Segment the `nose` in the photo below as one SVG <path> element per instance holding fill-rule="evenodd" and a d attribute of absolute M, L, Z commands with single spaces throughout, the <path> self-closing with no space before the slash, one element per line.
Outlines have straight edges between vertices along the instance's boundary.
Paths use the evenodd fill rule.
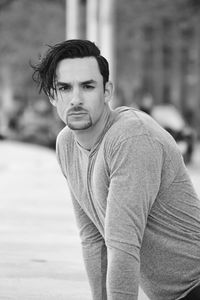
<path fill-rule="evenodd" d="M 75 106 L 82 105 L 83 103 L 81 94 L 79 90 L 80 89 L 75 89 L 73 92 L 72 97 L 70 103 L 71 106 Z"/>

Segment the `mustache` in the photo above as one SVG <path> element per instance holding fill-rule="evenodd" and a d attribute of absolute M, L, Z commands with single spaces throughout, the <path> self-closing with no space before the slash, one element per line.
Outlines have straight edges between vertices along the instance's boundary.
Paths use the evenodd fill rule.
<path fill-rule="evenodd" d="M 86 110 L 79 106 L 76 106 L 68 110 L 67 114 L 70 114 L 76 112 L 83 112 L 87 113 L 87 110 Z"/>

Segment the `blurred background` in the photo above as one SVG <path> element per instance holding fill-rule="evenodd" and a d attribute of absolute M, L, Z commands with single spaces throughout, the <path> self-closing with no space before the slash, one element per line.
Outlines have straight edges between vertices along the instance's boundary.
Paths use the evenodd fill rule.
<path fill-rule="evenodd" d="M 114 108 L 120 105 L 136 106 L 151 113 L 154 106 L 172 104 L 177 111 L 177 120 L 172 120 L 181 131 L 185 126 L 192 134 L 192 140 L 198 140 L 200 135 L 200 28 L 199 24 L 200 16 L 200 4 L 198 0 L 154 0 L 150 1 L 132 0 L 100 0 L 53 0 L 37 0 L 33 1 L 23 0 L 0 0 L 0 34 L 1 38 L 0 49 L 0 139 L 11 139 L 40 144 L 54 148 L 56 135 L 63 125 L 59 121 L 55 112 L 44 94 L 39 94 L 37 88 L 32 79 L 32 70 L 29 63 L 37 63 L 39 59 L 47 49 L 47 45 L 56 43 L 68 38 L 87 38 L 95 41 L 109 61 L 111 70 L 111 78 L 115 83 L 115 96 L 112 104 Z"/>
<path fill-rule="evenodd" d="M 111 77 L 115 85 L 115 94 L 111 104 L 113 108 L 123 105 L 139 108 L 151 115 L 167 130 L 173 135 L 179 146 L 196 189 L 200 196 L 200 163 L 200 27 L 200 1 L 195 0 L 35 0 L 0 0 L 0 155 L 0 180 L 1 184 L 0 207 L 0 300 L 65 300 L 87 300 L 91 297 L 83 263 L 78 235 L 66 183 L 59 169 L 55 156 L 55 143 L 57 134 L 64 125 L 58 118 L 56 113 L 46 96 L 38 93 L 38 89 L 32 78 L 32 69 L 30 65 L 37 63 L 47 49 L 47 45 L 52 45 L 69 38 L 80 38 L 93 40 L 100 48 L 110 64 Z M 139 300 L 147 300 L 141 289 Z"/>

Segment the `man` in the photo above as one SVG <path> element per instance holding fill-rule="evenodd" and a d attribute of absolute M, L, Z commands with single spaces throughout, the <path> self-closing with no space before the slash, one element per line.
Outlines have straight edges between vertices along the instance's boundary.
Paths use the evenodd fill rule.
<path fill-rule="evenodd" d="M 51 47 L 42 60 L 35 68 L 34 77 L 39 84 L 41 89 L 49 96 L 51 103 L 55 106 L 60 117 L 67 125 L 60 133 L 57 140 L 57 156 L 63 173 L 67 180 L 81 237 L 84 260 L 94 300 L 136 300 L 138 296 L 138 289 L 139 283 L 147 295 L 151 300 L 200 299 L 200 203 L 189 178 L 181 155 L 173 138 L 149 116 L 143 112 L 123 106 L 112 111 L 109 105 L 113 91 L 113 86 L 109 79 L 109 71 L 108 64 L 105 58 L 101 56 L 100 51 L 92 42 L 85 40 L 68 40 Z"/>

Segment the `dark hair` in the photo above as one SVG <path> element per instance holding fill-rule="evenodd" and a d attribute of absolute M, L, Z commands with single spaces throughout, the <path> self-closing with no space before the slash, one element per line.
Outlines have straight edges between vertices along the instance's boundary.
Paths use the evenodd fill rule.
<path fill-rule="evenodd" d="M 98 47 L 92 42 L 88 40 L 73 39 L 71 40 L 67 40 L 63 42 L 56 44 L 53 46 L 48 45 L 49 49 L 47 50 L 46 54 L 37 65 L 31 65 L 34 70 L 33 76 L 33 80 L 37 83 L 39 87 L 39 91 L 43 90 L 46 95 L 52 97 L 54 96 L 55 88 L 55 84 L 56 69 L 58 62 L 64 59 L 69 58 L 75 58 L 94 57 L 97 61 L 101 75 L 103 76 L 103 83 L 105 88 L 105 84 L 109 79 L 109 66 L 107 60 L 102 56 Z"/>

